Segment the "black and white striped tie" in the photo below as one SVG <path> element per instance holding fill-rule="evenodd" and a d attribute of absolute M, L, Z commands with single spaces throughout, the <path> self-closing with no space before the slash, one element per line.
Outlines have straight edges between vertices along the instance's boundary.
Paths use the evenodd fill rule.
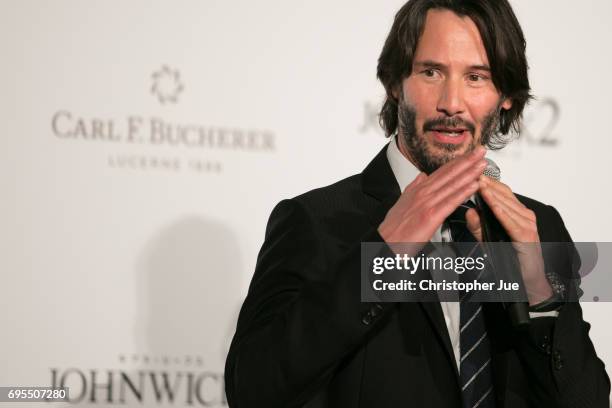
<path fill-rule="evenodd" d="M 471 302 L 469 294 L 462 292 L 460 296 L 460 383 L 464 408 L 474 408 L 495 407 L 495 403 L 491 362 L 491 349 L 486 329 L 481 302 Z M 466 225 L 465 214 L 469 208 L 475 208 L 474 202 L 468 200 L 446 219 L 454 242 L 467 242 L 475 244 L 460 244 L 455 247 L 460 256 L 468 256 L 472 257 L 483 256 L 474 236 L 468 230 Z M 466 272 L 460 275 L 460 281 L 470 281 L 481 278 Z"/>

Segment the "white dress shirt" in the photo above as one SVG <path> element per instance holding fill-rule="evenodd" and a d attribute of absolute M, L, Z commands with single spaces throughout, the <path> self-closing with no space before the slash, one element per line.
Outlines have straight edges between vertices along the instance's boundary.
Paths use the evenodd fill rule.
<path fill-rule="evenodd" d="M 387 149 L 387 158 L 400 189 L 403 192 L 407 185 L 411 183 L 418 175 L 420 171 L 402 154 L 397 145 L 396 135 L 392 136 Z M 459 368 L 460 356 L 460 302 L 444 302 L 440 301 L 441 306 L 448 331 L 456 362 Z M 436 230 L 431 240 L 432 243 L 439 242 L 448 242 L 452 241 L 450 230 L 445 223 Z M 549 316 L 559 316 L 556 310 L 551 312 L 540 312 L 538 313 L 530 312 L 530 317 L 533 318 Z"/>

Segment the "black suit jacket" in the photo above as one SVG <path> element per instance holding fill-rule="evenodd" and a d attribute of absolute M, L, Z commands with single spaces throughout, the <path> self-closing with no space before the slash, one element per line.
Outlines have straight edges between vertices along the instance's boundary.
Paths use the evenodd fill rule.
<path fill-rule="evenodd" d="M 227 359 L 225 376 L 228 405 L 233 408 L 312 407 L 368 408 L 405 407 L 461 407 L 458 372 L 440 303 L 361 303 L 360 298 L 360 242 L 383 242 L 376 229 L 399 196 L 400 190 L 387 160 L 385 146 L 362 173 L 333 184 L 281 202 L 272 211 L 249 291 L 240 313 L 236 331 Z M 499 407 L 609 407 L 610 381 L 588 335 L 590 325 L 584 321 L 579 303 L 565 303 L 558 317 L 533 319 L 529 330 L 521 333 L 511 330 L 507 317 L 499 304 L 487 303 L 483 308 L 491 344 L 496 398 Z M 522 196 L 517 197 L 536 214 L 541 241 L 572 242 L 559 214 L 554 208 Z M 556 257 L 561 267 L 576 262 L 566 253 Z"/>

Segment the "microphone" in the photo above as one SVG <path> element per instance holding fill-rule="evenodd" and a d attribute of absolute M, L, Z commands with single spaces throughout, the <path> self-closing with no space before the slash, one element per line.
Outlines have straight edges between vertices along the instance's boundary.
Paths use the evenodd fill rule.
<path fill-rule="evenodd" d="M 512 242 L 504 228 L 495 216 L 480 194 L 476 193 L 475 199 L 481 222 L 482 240 L 489 258 L 493 267 L 510 268 L 520 276 L 520 267 L 515 251 L 494 251 L 492 246 L 488 243 L 505 242 Z M 512 324 L 515 329 L 526 329 L 530 322 L 528 302 L 506 302 L 501 304 L 507 312 Z M 492 159 L 486 158 L 487 165 L 483 173 L 486 176 L 499 181 L 501 177 L 501 172 L 499 168 Z M 524 289 L 524 284 L 520 286 Z"/>

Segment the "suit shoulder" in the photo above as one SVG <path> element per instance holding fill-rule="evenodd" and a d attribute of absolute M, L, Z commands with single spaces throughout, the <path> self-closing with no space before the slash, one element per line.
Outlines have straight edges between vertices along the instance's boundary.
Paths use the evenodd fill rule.
<path fill-rule="evenodd" d="M 363 197 L 361 186 L 361 174 L 355 174 L 326 186 L 316 188 L 293 197 L 283 199 L 275 205 L 269 217 L 266 235 L 276 226 L 287 224 L 296 227 L 300 225 L 307 225 L 314 220 L 319 220 L 333 214 L 339 209 L 345 209 L 351 205 L 357 204 Z"/>
<path fill-rule="evenodd" d="M 361 174 L 356 174 L 333 183 L 329 185 L 313 189 L 292 198 L 292 200 L 298 202 L 308 210 L 316 214 L 329 211 L 341 207 L 345 207 L 347 203 L 357 200 L 362 194 Z"/>

